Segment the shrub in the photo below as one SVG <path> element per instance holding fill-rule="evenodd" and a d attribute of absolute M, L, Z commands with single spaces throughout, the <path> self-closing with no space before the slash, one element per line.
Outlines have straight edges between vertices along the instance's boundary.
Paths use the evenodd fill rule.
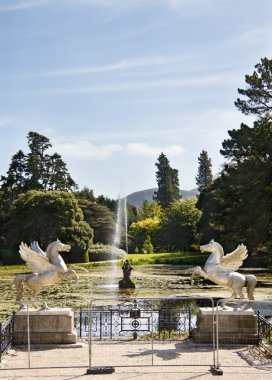
<path fill-rule="evenodd" d="M 144 254 L 150 254 L 154 253 L 154 251 L 153 244 L 152 244 L 150 236 L 148 235 L 144 241 L 143 245 L 142 250 Z"/>
<path fill-rule="evenodd" d="M 116 247 L 110 245 L 96 244 L 95 245 L 94 244 L 90 250 L 89 248 L 89 260 L 92 261 L 97 261 L 116 260 L 125 259 L 127 255 L 125 251 Z"/>
<path fill-rule="evenodd" d="M 18 264 L 22 264 L 23 262 L 23 261 L 20 257 L 20 255 L 18 249 L 1 249 L 0 252 L 0 265 L 7 265 Z"/>

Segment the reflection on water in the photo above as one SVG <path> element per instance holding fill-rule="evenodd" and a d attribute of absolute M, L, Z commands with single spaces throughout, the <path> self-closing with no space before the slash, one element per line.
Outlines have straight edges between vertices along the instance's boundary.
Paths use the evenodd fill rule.
<path fill-rule="evenodd" d="M 91 313 L 87 310 L 81 309 L 79 313 L 75 315 L 76 328 L 80 337 L 88 336 L 90 324 L 92 331 L 91 336 L 102 338 L 128 337 L 149 336 L 155 334 L 163 337 L 190 336 L 191 332 L 195 326 L 196 322 L 196 315 L 199 308 L 204 306 L 208 307 L 212 305 L 211 299 L 135 299 L 112 304 L 102 304 L 98 300 L 92 303 Z"/>
<path fill-rule="evenodd" d="M 108 290 L 106 289 L 113 290 L 117 290 L 121 292 L 126 292 L 128 290 L 134 290 L 132 289 L 120 289 L 118 284 L 99 284 L 95 286 L 95 287 L 99 289 L 103 289 Z M 137 284 L 136 283 L 136 288 L 138 288 L 141 286 Z"/>
<path fill-rule="evenodd" d="M 112 290 L 119 289 L 119 288 L 118 284 L 99 284 L 101 285 L 96 285 L 96 288 L 101 289 L 108 289 Z"/>

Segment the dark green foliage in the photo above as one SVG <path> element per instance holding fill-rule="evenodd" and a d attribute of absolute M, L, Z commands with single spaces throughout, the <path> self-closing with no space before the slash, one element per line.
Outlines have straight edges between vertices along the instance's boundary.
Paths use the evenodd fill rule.
<path fill-rule="evenodd" d="M 94 232 L 94 243 L 111 244 L 113 240 L 113 236 L 115 231 L 115 222 L 113 214 L 106 206 L 99 204 L 94 203 L 87 200 L 79 199 L 79 205 L 82 210 L 84 215 L 84 219 L 90 226 Z"/>
<path fill-rule="evenodd" d="M 7 176 L 1 176 L 2 187 L 3 191 L 5 189 L 12 189 L 17 190 L 18 193 L 22 192 L 25 187 L 25 175 L 26 161 L 26 157 L 22 150 L 19 150 L 16 154 L 12 156 L 11 163 L 7 172 Z"/>
<path fill-rule="evenodd" d="M 197 205 L 203 212 L 197 229 L 202 234 L 202 241 L 207 241 L 211 238 L 218 239 L 224 246 L 226 250 L 233 250 L 241 241 L 248 247 L 249 255 L 259 252 L 264 252 L 263 263 L 266 254 L 270 252 L 272 247 L 272 124 L 270 113 L 272 106 L 272 61 L 264 57 L 255 67 L 254 75 L 246 75 L 247 88 L 237 90 L 240 94 L 246 96 L 247 100 L 236 99 L 235 106 L 245 114 L 254 114 L 259 116 L 258 120 L 254 122 L 253 128 L 243 123 L 239 129 L 229 130 L 229 138 L 222 143 L 221 154 L 228 160 L 223 169 L 220 176 L 199 197 Z"/>
<path fill-rule="evenodd" d="M 96 199 L 96 201 L 97 203 L 105 206 L 109 208 L 110 211 L 115 212 L 116 212 L 117 206 L 117 201 L 113 199 L 106 197 L 102 195 L 99 195 Z"/>
<path fill-rule="evenodd" d="M 197 228 L 197 224 L 199 221 L 201 213 L 195 206 L 196 200 L 187 198 L 181 201 L 177 201 L 171 204 L 165 211 L 161 222 L 161 226 L 156 235 L 155 241 L 159 244 L 160 248 L 169 251 L 188 251 L 191 249 L 191 245 L 198 243 Z"/>
<path fill-rule="evenodd" d="M 16 249 L 10 249 L 0 248 L 0 265 L 7 265 L 18 264 L 22 264 L 24 263 L 22 259 L 21 259 L 19 255 L 18 248 Z"/>
<path fill-rule="evenodd" d="M 252 75 L 245 75 L 245 81 L 247 85 L 248 85 L 246 89 L 238 89 L 239 94 L 245 96 L 248 100 L 242 100 L 238 98 L 235 105 L 239 110 L 245 114 L 254 114 L 262 116 L 272 110 L 272 60 L 267 58 L 263 58 L 260 63 L 255 65 L 256 71 L 254 71 Z"/>
<path fill-rule="evenodd" d="M 71 253 L 67 254 L 67 261 L 83 262 L 85 259 L 85 254 L 89 247 L 92 241 L 93 233 L 90 227 L 83 219 L 83 215 L 74 196 L 70 193 L 57 191 L 48 191 L 46 192 L 33 190 L 21 195 L 14 201 L 9 221 L 4 226 L 3 231 L 4 241 L 3 248 L 10 249 L 17 249 L 22 240 L 28 244 L 34 240 L 38 241 L 43 249 L 50 243 L 58 238 L 64 242 L 71 244 L 72 248 Z"/>
<path fill-rule="evenodd" d="M 211 185 L 213 179 L 212 172 L 212 164 L 207 152 L 203 150 L 198 158 L 198 165 L 199 163 L 198 170 L 198 174 L 196 178 L 196 185 L 197 183 L 199 193 L 203 192 L 206 189 Z"/>
<path fill-rule="evenodd" d="M 266 250 L 271 246 L 272 230 L 271 220 L 272 206 L 272 132 L 272 123 L 268 116 L 255 122 L 253 128 L 251 128 L 243 124 L 239 130 L 234 130 L 229 132 L 231 139 L 224 141 L 221 153 L 233 161 L 227 165 L 226 164 L 221 176 L 217 181 L 217 187 L 215 193 L 215 198 L 220 204 L 221 208 L 220 212 L 215 213 L 213 220 L 217 229 L 221 230 L 226 239 L 230 239 L 245 243 L 252 250 Z"/>
<path fill-rule="evenodd" d="M 165 208 L 167 207 L 173 202 L 180 199 L 179 189 L 179 185 L 178 170 L 174 169 L 170 167 L 169 161 L 165 155 L 161 153 L 156 164 L 157 169 L 156 176 L 158 186 L 158 190 L 154 194 L 153 199 L 158 202 L 158 204 Z"/>
<path fill-rule="evenodd" d="M 215 199 L 215 195 L 214 195 L 217 184 L 217 180 L 215 180 L 213 184 L 208 188 L 207 188 L 200 193 L 196 203 L 196 207 L 202 212 L 199 221 L 197 225 L 197 234 L 200 240 L 199 243 L 202 244 L 206 244 L 212 239 L 219 241 L 221 240 L 220 231 L 215 229 L 211 223 L 213 215 L 221 209 L 219 202 Z"/>
<path fill-rule="evenodd" d="M 45 177 L 41 180 L 43 189 L 48 190 L 71 191 L 77 188 L 76 184 L 68 172 L 66 165 L 59 154 L 55 153 L 51 156 L 47 155 L 45 157 L 45 167 L 46 171 L 43 175 Z"/>
<path fill-rule="evenodd" d="M 116 260 L 125 259 L 126 255 L 125 251 L 116 247 L 110 245 L 96 244 L 89 249 L 89 259 L 91 262 L 96 261 Z"/>
<path fill-rule="evenodd" d="M 129 225 L 137 220 L 137 214 L 138 216 L 137 209 L 136 207 L 129 204 L 127 204 L 127 224 Z"/>
<path fill-rule="evenodd" d="M 7 194 L 12 195 L 11 202 L 21 193 L 31 190 L 50 190 L 71 191 L 78 187 L 69 174 L 65 164 L 60 155 L 56 153 L 49 155 L 45 153 L 47 149 L 51 147 L 49 139 L 35 132 L 29 132 L 28 137 L 28 145 L 31 152 L 26 155 L 20 150 L 13 156 L 6 176 L 1 176 L 1 189 L 7 192 Z"/>
<path fill-rule="evenodd" d="M 253 128 L 241 123 L 241 128 L 228 131 L 230 138 L 222 143 L 223 148 L 220 152 L 223 156 L 230 159 L 237 164 L 246 160 L 251 159 L 254 161 L 259 161 L 265 165 L 271 161 L 272 145 L 272 120 L 268 115 L 255 122 Z"/>
<path fill-rule="evenodd" d="M 75 190 L 74 194 L 78 200 L 82 200 L 91 202 L 95 202 L 95 199 L 94 195 L 93 190 L 88 188 L 89 187 L 84 187 L 82 190 L 76 191 Z"/>
<path fill-rule="evenodd" d="M 47 179 L 45 173 L 47 172 L 46 167 L 46 162 L 45 151 L 52 146 L 50 143 L 49 139 L 35 132 L 29 132 L 28 136 L 27 136 L 30 152 L 27 156 L 25 170 L 25 174 L 26 178 L 25 183 L 25 190 L 35 189 L 37 190 L 44 189 L 44 183 Z"/>

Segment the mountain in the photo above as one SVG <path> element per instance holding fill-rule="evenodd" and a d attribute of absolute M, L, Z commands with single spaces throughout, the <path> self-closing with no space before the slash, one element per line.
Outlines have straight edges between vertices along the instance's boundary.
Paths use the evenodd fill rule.
<path fill-rule="evenodd" d="M 127 203 L 133 205 L 131 206 L 139 207 L 142 205 L 145 200 L 146 200 L 152 203 L 153 199 L 154 192 L 158 190 L 157 188 L 150 188 L 152 189 L 148 189 L 132 193 L 127 196 Z M 197 188 L 188 191 L 186 190 L 180 190 L 180 193 L 183 199 L 186 198 L 196 198 L 198 192 Z"/>

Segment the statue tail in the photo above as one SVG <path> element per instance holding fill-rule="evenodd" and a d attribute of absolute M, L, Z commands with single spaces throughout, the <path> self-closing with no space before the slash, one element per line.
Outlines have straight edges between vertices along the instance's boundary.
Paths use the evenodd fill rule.
<path fill-rule="evenodd" d="M 19 274 L 15 276 L 14 280 L 14 284 L 16 288 L 17 292 L 16 301 L 21 301 L 21 300 L 23 296 L 23 292 L 24 288 L 23 287 L 23 283 L 29 275 L 30 274 Z"/>
<path fill-rule="evenodd" d="M 246 275 L 245 278 L 246 278 L 247 288 L 248 299 L 250 300 L 254 300 L 254 296 L 253 295 L 254 289 L 257 283 L 257 280 L 255 276 L 253 275 Z"/>

